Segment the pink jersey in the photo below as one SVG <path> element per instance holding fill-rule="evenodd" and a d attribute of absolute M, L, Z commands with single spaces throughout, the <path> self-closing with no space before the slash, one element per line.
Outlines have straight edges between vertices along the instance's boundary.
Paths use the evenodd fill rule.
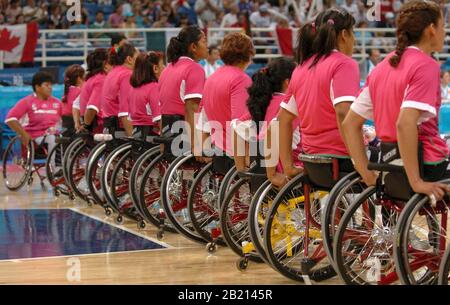
<path fill-rule="evenodd" d="M 313 68 L 309 68 L 314 58 L 310 59 L 303 64 L 295 69 L 291 79 L 287 95 L 290 96 L 287 103 L 282 103 L 281 106 L 292 113 L 299 116 L 302 141 L 302 147 L 305 153 L 310 154 L 314 154 L 327 155 L 339 157 L 347 157 L 348 153 L 339 132 L 335 109 L 335 105 L 341 102 L 353 102 L 357 97 L 359 90 L 360 76 L 357 62 L 351 58 L 335 50 L 327 57 L 320 60 Z"/>
<path fill-rule="evenodd" d="M 106 76 L 102 90 L 101 99 L 101 107 L 103 115 L 103 118 L 112 117 L 117 117 L 128 116 L 128 97 L 131 89 L 130 80 L 132 70 L 122 65 L 113 68 Z"/>
<path fill-rule="evenodd" d="M 159 82 L 159 88 L 161 111 L 162 115 L 185 115 L 185 106 L 184 104 L 186 100 L 196 98 L 201 99 L 205 82 L 205 75 L 203 67 L 188 57 L 180 57 L 178 61 L 175 64 L 171 63 L 165 68 L 160 77 Z"/>
<path fill-rule="evenodd" d="M 72 116 L 72 109 L 74 101 L 79 97 L 81 90 L 81 88 L 79 87 L 74 86 L 70 86 L 65 103 L 62 103 L 62 116 Z"/>
<path fill-rule="evenodd" d="M 85 111 L 89 102 L 91 95 L 93 94 L 97 97 L 99 106 L 100 104 L 100 100 L 101 90 L 106 74 L 100 73 L 89 78 L 82 86 L 80 95 L 79 104 L 74 104 L 73 107 L 79 109 L 81 116 L 84 116 Z"/>
<path fill-rule="evenodd" d="M 22 125 L 24 129 L 34 139 L 45 134 L 48 128 L 53 127 L 60 121 L 62 104 L 57 98 L 51 97 L 45 101 L 41 100 L 34 94 L 22 98 L 9 112 L 4 123 L 15 120 L 19 121 L 26 115 L 28 119 L 28 123 Z"/>
<path fill-rule="evenodd" d="M 101 100 L 102 93 L 106 78 L 106 74 L 97 74 L 88 80 L 87 82 L 92 81 L 90 84 L 91 91 L 88 97 L 86 104 L 86 109 L 92 109 L 96 111 L 97 115 L 98 119 L 103 117 L 102 108 L 102 98 Z"/>
<path fill-rule="evenodd" d="M 214 121 L 214 124 L 220 124 L 223 133 L 214 132 L 214 125 L 210 125 L 212 129 L 212 143 L 223 151 L 227 152 L 231 156 L 233 155 L 231 142 L 230 125 L 231 121 L 239 118 L 248 111 L 246 104 L 248 97 L 247 88 L 251 86 L 252 82 L 251 78 L 242 70 L 233 66 L 225 65 L 217 70 L 206 80 L 202 102 L 207 118 L 210 123 Z"/>
<path fill-rule="evenodd" d="M 129 99 L 129 107 L 130 115 L 133 126 L 141 126 L 156 125 L 156 123 L 161 117 L 159 99 L 158 82 L 152 82 L 141 86 L 137 88 L 132 88 L 130 92 Z"/>
<path fill-rule="evenodd" d="M 351 107 L 352 111 L 363 117 L 374 121 L 377 136 L 384 142 L 397 142 L 397 133 L 396 124 L 401 108 L 411 108 L 421 110 L 421 116 L 419 120 L 419 139 L 423 144 L 425 163 L 438 163 L 446 159 L 449 153 L 446 143 L 439 135 L 438 122 L 438 116 L 441 104 L 440 85 L 440 68 L 438 63 L 431 57 L 415 47 L 408 47 L 405 51 L 398 67 L 393 69 L 388 60 L 394 53 L 389 54 L 371 73 L 367 79 L 365 85 L 356 101 Z"/>

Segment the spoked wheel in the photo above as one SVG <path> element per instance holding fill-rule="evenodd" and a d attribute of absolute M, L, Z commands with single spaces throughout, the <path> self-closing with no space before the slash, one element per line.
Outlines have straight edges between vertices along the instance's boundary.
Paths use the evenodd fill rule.
<path fill-rule="evenodd" d="M 89 156 L 88 161 L 86 174 L 87 178 L 87 184 L 92 198 L 95 203 L 100 205 L 104 205 L 106 201 L 102 192 L 101 187 L 101 175 L 105 159 L 106 149 L 106 143 L 98 143 L 92 150 Z"/>
<path fill-rule="evenodd" d="M 90 192 L 87 184 L 86 175 L 86 169 L 88 161 L 88 157 L 90 153 L 91 149 L 90 145 L 82 143 L 84 144 L 79 146 L 68 161 L 69 161 L 68 172 L 68 179 L 67 181 L 70 187 L 77 196 L 86 201 L 88 201 Z"/>
<path fill-rule="evenodd" d="M 179 233 L 194 241 L 204 243 L 205 241 L 195 230 L 189 215 L 188 206 L 188 191 L 192 188 L 193 182 L 197 174 L 204 165 L 196 161 L 195 157 L 191 153 L 188 153 L 176 158 L 170 165 L 165 175 L 164 175 L 161 187 L 161 200 L 165 214 L 171 223 Z"/>
<path fill-rule="evenodd" d="M 66 144 L 62 143 L 58 143 L 49 153 L 46 162 L 46 175 L 49 182 L 53 189 L 55 196 L 58 196 L 62 194 L 69 195 L 70 190 L 65 180 L 63 172 L 63 166 L 62 161 L 65 151 Z"/>
<path fill-rule="evenodd" d="M 164 230 L 171 232 L 177 232 L 173 226 L 165 220 L 166 215 L 162 211 L 163 209 L 161 201 L 161 189 L 163 177 L 167 171 L 169 164 L 162 154 L 158 154 L 147 167 L 144 172 L 139 188 L 139 199 L 138 204 L 140 205 L 140 209 L 143 213 L 144 219 L 160 229 L 158 236 L 162 237 L 164 234 Z M 160 228 L 163 224 L 164 228 Z"/>
<path fill-rule="evenodd" d="M 112 194 L 112 188 L 111 190 L 113 172 L 116 167 L 118 162 L 123 155 L 131 149 L 131 143 L 126 143 L 119 146 L 107 155 L 101 173 L 101 190 L 106 200 L 106 202 L 115 212 L 120 214 L 120 209 L 114 200 Z"/>
<path fill-rule="evenodd" d="M 264 232 L 264 243 L 267 256 L 272 266 L 283 275 L 297 281 L 304 281 L 306 276 L 315 281 L 322 281 L 334 277 L 335 273 L 323 249 L 321 229 L 320 223 L 322 208 L 325 204 L 327 193 L 304 183 L 305 177 L 299 174 L 287 184 L 278 194 L 273 202 L 267 217 Z"/>
<path fill-rule="evenodd" d="M 27 146 L 23 146 L 19 136 L 16 136 L 11 140 L 6 149 L 3 156 L 3 161 L 2 165 L 4 182 L 6 187 L 11 191 L 15 191 L 21 188 L 24 184 L 28 182 L 31 177 L 34 157 L 34 146 L 31 140 Z"/>
<path fill-rule="evenodd" d="M 270 263 L 265 252 L 263 239 L 264 237 L 264 230 L 265 224 L 269 211 L 274 200 L 278 192 L 272 185 L 270 181 L 268 180 L 262 184 L 253 197 L 251 202 L 250 207 L 248 214 L 248 224 L 251 241 L 253 247 L 264 262 L 270 265 Z"/>
<path fill-rule="evenodd" d="M 195 230 L 204 240 L 211 242 L 213 241 L 221 245 L 225 245 L 224 241 L 220 238 L 220 220 L 219 216 L 220 210 L 220 206 L 218 198 L 219 194 L 219 189 L 224 177 L 225 176 L 215 173 L 212 169 L 212 163 L 210 163 L 205 165 L 194 180 L 189 192 L 188 201 L 188 208 L 190 219 Z M 210 252 L 210 248 L 208 248 L 208 252 Z"/>
<path fill-rule="evenodd" d="M 73 155 L 80 146 L 84 145 L 84 142 L 82 138 L 77 138 L 69 144 L 66 149 L 62 159 L 63 167 L 62 166 L 63 171 L 63 175 L 66 182 L 69 188 L 70 188 L 69 179 L 69 165 L 71 158 L 72 160 Z M 72 195 L 73 197 L 73 192 Z"/>
<path fill-rule="evenodd" d="M 159 147 L 154 147 L 144 152 L 136 161 L 135 161 L 130 174 L 129 193 L 131 202 L 136 210 L 144 220 L 145 218 L 146 220 L 145 213 L 141 208 L 142 206 L 139 202 L 140 197 L 139 194 L 139 187 L 142 182 L 142 178 L 146 168 L 147 168 L 153 159 L 158 155 L 159 155 L 160 151 Z"/>
<path fill-rule="evenodd" d="M 402 202 L 396 202 L 388 200 L 383 200 L 376 197 L 376 191 L 375 187 L 368 187 L 345 212 L 335 235 L 333 251 L 338 274 L 345 283 L 355 285 L 382 285 L 398 283 L 398 278 L 395 270 L 393 250 L 395 239 L 395 229 L 402 206 Z"/>
<path fill-rule="evenodd" d="M 448 285 L 450 280 L 450 246 L 448 246 L 446 252 L 443 257 L 439 273 L 439 285 Z"/>
<path fill-rule="evenodd" d="M 228 247 L 239 256 L 244 256 L 242 248 L 251 241 L 250 238 L 248 224 L 248 214 L 252 197 L 250 183 L 249 179 L 241 179 L 233 185 L 224 198 L 221 209 L 220 217 L 221 233 Z M 250 259 L 257 262 L 261 262 L 261 259 L 256 251 L 252 251 L 246 255 Z"/>
<path fill-rule="evenodd" d="M 227 173 L 224 177 L 219 189 L 218 200 L 220 207 L 227 193 L 230 189 L 236 182 L 240 180 L 240 178 L 237 171 L 235 166 L 233 166 Z"/>
<path fill-rule="evenodd" d="M 437 284 L 439 268 L 449 239 L 447 232 L 448 218 L 450 207 L 445 201 L 441 200 L 434 206 L 432 206 L 427 196 L 421 195 L 415 195 L 408 202 L 402 212 L 399 219 L 396 232 L 397 242 L 394 251 L 395 262 L 397 273 L 402 283 L 407 285 L 430 284 Z M 441 183 L 449 184 L 450 180 L 446 180 Z"/>
<path fill-rule="evenodd" d="M 362 180 L 357 172 L 352 172 L 339 180 L 330 192 L 322 216 L 323 216 L 321 221 L 323 242 L 324 249 L 328 256 L 328 260 L 334 265 L 333 246 L 333 239 L 341 219 L 343 215 L 350 205 L 356 198 L 366 187 Z"/>

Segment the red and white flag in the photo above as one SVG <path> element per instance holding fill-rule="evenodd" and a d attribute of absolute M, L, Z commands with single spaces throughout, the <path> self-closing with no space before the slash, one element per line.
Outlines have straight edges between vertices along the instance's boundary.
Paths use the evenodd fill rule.
<path fill-rule="evenodd" d="M 276 32 L 281 52 L 284 56 L 293 56 L 294 52 L 293 51 L 296 46 L 296 40 L 297 30 L 293 30 L 292 28 L 286 28 L 277 27 Z"/>
<path fill-rule="evenodd" d="M 13 63 L 33 62 L 38 38 L 38 27 L 37 23 L 33 22 L 32 23 L 16 25 L 0 26 L 0 58 L 3 62 L 8 64 Z"/>

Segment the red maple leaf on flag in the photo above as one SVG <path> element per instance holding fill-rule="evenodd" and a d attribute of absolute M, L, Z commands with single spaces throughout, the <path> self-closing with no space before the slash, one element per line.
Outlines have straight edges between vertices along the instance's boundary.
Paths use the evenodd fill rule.
<path fill-rule="evenodd" d="M 0 32 L 0 51 L 12 52 L 13 49 L 19 45 L 19 37 L 13 36 L 11 36 L 11 31 L 9 31 L 5 26 Z"/>

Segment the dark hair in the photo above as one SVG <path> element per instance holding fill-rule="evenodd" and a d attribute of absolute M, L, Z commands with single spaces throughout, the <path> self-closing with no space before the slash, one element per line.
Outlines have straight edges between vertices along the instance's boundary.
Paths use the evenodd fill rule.
<path fill-rule="evenodd" d="M 270 104 L 272 97 L 275 92 L 281 92 L 283 83 L 286 79 L 290 79 L 293 71 L 295 68 L 295 64 L 293 60 L 283 57 L 277 58 L 271 61 L 267 67 L 260 70 L 252 76 L 253 81 L 252 85 L 248 88 L 249 97 L 247 101 L 247 106 L 253 121 L 258 122 L 263 121 L 265 117 L 267 109 Z"/>
<path fill-rule="evenodd" d="M 108 59 L 108 52 L 106 49 L 102 48 L 98 48 L 93 51 L 94 52 L 89 53 L 86 60 L 87 64 L 87 71 L 86 80 L 100 73 L 105 73 L 104 70 L 104 66 Z"/>
<path fill-rule="evenodd" d="M 172 37 L 167 48 L 167 55 L 168 61 L 172 63 L 176 63 L 180 57 L 185 56 L 193 57 L 189 52 L 189 46 L 193 43 L 198 43 L 201 38 L 202 32 L 198 26 L 187 26 L 182 29 L 179 33 L 177 37 Z"/>
<path fill-rule="evenodd" d="M 396 67 L 399 65 L 402 56 L 407 47 L 416 43 L 419 42 L 425 29 L 431 24 L 435 24 L 435 26 L 442 15 L 439 5 L 433 2 L 413 0 L 403 5 L 401 8 L 396 21 L 397 27 L 396 36 L 397 34 L 397 45 L 395 55 L 390 58 L 389 62 L 392 67 Z"/>
<path fill-rule="evenodd" d="M 344 9 L 339 9 L 333 8 L 325 11 L 317 16 L 315 23 L 316 32 L 316 36 L 313 43 L 313 49 L 316 56 L 311 66 L 312 67 L 318 63 L 321 58 L 329 56 L 333 50 L 337 47 L 338 37 L 339 33 L 345 30 L 352 30 L 355 23 L 355 18 Z"/>
<path fill-rule="evenodd" d="M 164 59 L 164 55 L 159 52 L 150 51 L 146 53 L 140 53 L 136 60 L 135 66 L 132 74 L 130 79 L 130 83 L 132 87 L 136 88 L 149 83 L 158 81 L 153 69 L 154 66 L 159 64 L 160 61 Z"/>
<path fill-rule="evenodd" d="M 212 45 L 208 47 L 208 54 L 211 55 L 214 50 L 219 50 L 219 49 L 217 45 Z"/>
<path fill-rule="evenodd" d="M 298 33 L 297 40 L 298 45 L 295 51 L 295 59 L 297 63 L 301 65 L 306 61 L 313 56 L 314 52 L 313 47 L 313 43 L 316 36 L 316 31 L 314 23 L 307 23 L 301 27 Z"/>
<path fill-rule="evenodd" d="M 34 93 L 36 90 L 36 88 L 34 87 L 42 85 L 44 82 L 48 82 L 53 83 L 53 78 L 51 74 L 47 72 L 43 71 L 39 71 L 33 75 L 32 82 L 32 86 Z"/>
<path fill-rule="evenodd" d="M 255 50 L 251 38 L 243 33 L 239 33 L 235 32 L 226 35 L 223 40 L 220 50 L 220 56 L 223 62 L 227 65 L 235 65 L 244 62 L 249 62 L 255 54 Z"/>
<path fill-rule="evenodd" d="M 113 66 L 123 65 L 125 63 L 126 59 L 128 56 L 132 57 L 137 51 L 137 50 L 131 43 L 127 42 L 122 45 L 123 46 L 117 47 L 112 47 L 109 52 L 109 57 L 108 62 Z"/>
<path fill-rule="evenodd" d="M 123 34 L 113 33 L 109 36 L 111 37 L 111 47 L 115 47 L 114 46 L 119 44 L 122 40 L 126 40 L 126 38 Z"/>
<path fill-rule="evenodd" d="M 67 94 L 68 96 L 70 86 L 75 86 L 79 77 L 84 78 L 85 71 L 80 65 L 74 64 L 76 65 L 72 65 L 67 68 L 64 74 L 64 91 L 62 101 L 64 103 L 68 102 L 67 101 Z"/>

